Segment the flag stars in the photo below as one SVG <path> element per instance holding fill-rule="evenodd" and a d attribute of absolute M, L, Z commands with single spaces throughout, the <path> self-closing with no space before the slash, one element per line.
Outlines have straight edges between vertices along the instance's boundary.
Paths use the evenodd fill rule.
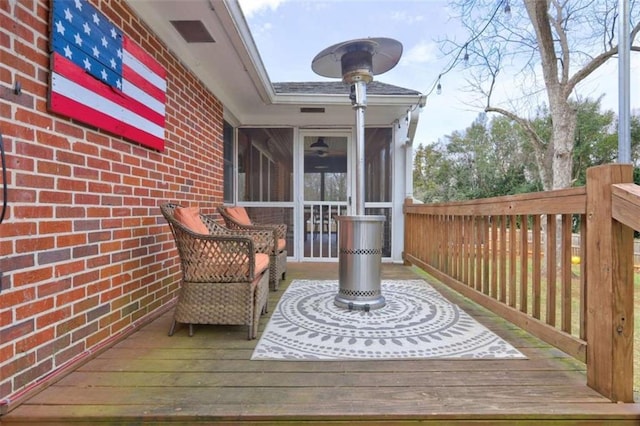
<path fill-rule="evenodd" d="M 83 40 L 80 34 L 78 33 L 76 33 L 74 37 L 74 38 L 76 45 L 81 46 L 82 46 L 83 42 Z"/>
<path fill-rule="evenodd" d="M 118 34 L 117 33 L 115 29 L 115 28 L 112 27 L 111 30 L 111 37 L 114 39 L 116 39 Z"/>
<path fill-rule="evenodd" d="M 121 59 L 122 59 L 123 56 L 122 51 L 121 49 L 117 49 L 116 53 L 118 58 Z"/>
<path fill-rule="evenodd" d="M 84 67 L 84 68 L 86 71 L 90 71 L 91 69 L 91 64 L 88 58 L 85 57 L 83 61 Z"/>
<path fill-rule="evenodd" d="M 56 31 L 61 34 L 64 35 L 65 31 L 65 28 L 62 22 L 60 21 L 56 21 L 55 26 L 56 24 Z"/>
<path fill-rule="evenodd" d="M 72 52 L 68 44 L 64 48 L 64 53 L 65 57 L 71 59 L 72 57 Z"/>
<path fill-rule="evenodd" d="M 116 87 L 120 90 L 122 90 L 122 81 L 119 79 L 117 79 L 116 82 Z"/>
<path fill-rule="evenodd" d="M 98 50 L 97 46 L 94 46 L 92 50 L 93 54 L 93 55 L 95 58 L 99 58 L 100 54 L 99 50 Z"/>
<path fill-rule="evenodd" d="M 91 33 L 91 29 L 88 23 L 86 21 L 83 25 L 83 29 L 85 34 L 90 35 Z"/>
<path fill-rule="evenodd" d="M 73 18 L 72 12 L 71 12 L 69 8 L 67 8 L 64 10 L 65 18 L 66 20 L 71 23 Z"/>
<path fill-rule="evenodd" d="M 80 0 L 75 0 L 75 6 L 78 10 L 82 10 L 82 1 Z"/>
<path fill-rule="evenodd" d="M 107 73 L 105 69 L 102 69 L 101 74 L 101 76 L 103 80 L 107 81 L 108 77 L 107 78 Z"/>
<path fill-rule="evenodd" d="M 106 38 L 106 37 L 103 36 L 101 39 L 101 43 L 104 48 L 108 48 L 108 42 Z"/>
<path fill-rule="evenodd" d="M 96 26 L 99 25 L 100 21 L 100 19 L 97 14 L 97 13 L 94 12 L 93 16 L 92 17 L 93 21 Z"/>
<path fill-rule="evenodd" d="M 116 69 L 117 64 L 116 63 L 115 59 L 113 58 L 110 59 L 110 64 L 112 69 Z"/>

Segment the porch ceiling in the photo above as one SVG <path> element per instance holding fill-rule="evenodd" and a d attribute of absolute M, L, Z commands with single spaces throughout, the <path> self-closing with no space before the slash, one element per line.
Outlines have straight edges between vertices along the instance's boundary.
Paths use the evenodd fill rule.
<path fill-rule="evenodd" d="M 336 126 L 351 127 L 354 123 L 354 116 L 349 98 L 345 93 L 328 94 L 276 93 L 263 64 L 239 5 L 236 0 L 128 0 L 128 4 L 181 61 L 221 100 L 225 108 L 225 118 L 234 125 L 332 127 Z M 369 94 L 366 121 L 367 125 L 389 125 L 396 119 L 403 117 L 409 108 L 421 102 L 423 97 L 418 94 L 393 96 Z M 216 42 L 188 43 L 178 32 L 170 21 L 200 21 Z M 301 107 L 324 107 L 325 113 L 301 112 Z M 418 114 L 413 114 L 415 120 Z"/>

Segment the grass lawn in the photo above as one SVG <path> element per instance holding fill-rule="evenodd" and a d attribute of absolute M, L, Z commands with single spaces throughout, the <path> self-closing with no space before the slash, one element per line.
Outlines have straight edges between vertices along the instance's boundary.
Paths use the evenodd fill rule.
<path fill-rule="evenodd" d="M 634 356 L 634 391 L 636 395 L 636 400 L 640 400 L 640 270 L 636 269 L 634 276 L 634 340 L 633 344 Z M 580 264 L 572 265 L 571 300 L 571 334 L 577 337 L 580 337 L 580 317 L 579 313 L 580 291 Z M 522 291 L 520 282 L 521 276 L 520 272 L 521 268 L 520 259 L 517 260 L 516 269 L 516 275 L 518 282 L 516 286 L 516 309 L 530 313 L 534 312 L 533 299 L 533 270 L 531 256 L 528 262 L 527 286 L 526 284 L 527 296 L 527 306 L 523 309 L 520 305 L 521 300 L 520 295 Z M 546 307 L 548 296 L 546 277 L 542 273 L 540 285 L 540 319 L 546 322 Z M 555 314 L 556 322 L 556 327 L 560 329 L 561 307 L 560 309 L 561 290 L 559 281 L 556 285 L 556 310 Z"/>

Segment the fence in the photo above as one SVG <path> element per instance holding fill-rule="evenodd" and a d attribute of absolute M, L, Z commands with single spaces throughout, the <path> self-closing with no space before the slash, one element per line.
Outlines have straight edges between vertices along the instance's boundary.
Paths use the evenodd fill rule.
<path fill-rule="evenodd" d="M 616 164 L 595 167 L 588 170 L 586 187 L 462 202 L 425 205 L 412 204 L 409 200 L 405 205 L 405 261 L 421 267 L 452 288 L 535 335 L 586 363 L 588 384 L 613 401 L 633 402 L 633 230 L 640 230 L 640 188 L 632 183 L 632 166 Z M 572 248 L 576 233 L 579 241 L 577 253 Z"/>

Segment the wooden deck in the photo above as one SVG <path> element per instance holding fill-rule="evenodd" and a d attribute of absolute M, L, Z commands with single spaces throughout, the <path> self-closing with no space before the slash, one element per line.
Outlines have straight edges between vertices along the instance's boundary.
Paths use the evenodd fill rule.
<path fill-rule="evenodd" d="M 538 425 L 546 423 L 557 425 L 640 425 L 640 404 L 613 404 L 586 386 L 585 366 L 447 289 L 431 278 L 423 276 L 444 294 L 489 328 L 513 344 L 530 359 L 524 360 L 434 360 L 319 362 L 249 361 L 256 340 L 247 342 L 245 327 L 198 327 L 194 336 L 189 338 L 184 327 L 172 337 L 167 337 L 172 311 L 166 313 L 27 401 L 0 419 L 2 425 L 184 424 L 240 423 L 245 424 L 304 423 L 308 424 L 333 422 L 372 424 L 415 423 L 446 425 Z M 287 280 L 270 299 L 272 310 L 289 282 L 297 278 L 337 279 L 337 263 L 290 263 Z M 383 278 L 411 279 L 420 271 L 410 267 L 384 264 Z M 263 317 L 261 330 L 269 318 Z"/>

